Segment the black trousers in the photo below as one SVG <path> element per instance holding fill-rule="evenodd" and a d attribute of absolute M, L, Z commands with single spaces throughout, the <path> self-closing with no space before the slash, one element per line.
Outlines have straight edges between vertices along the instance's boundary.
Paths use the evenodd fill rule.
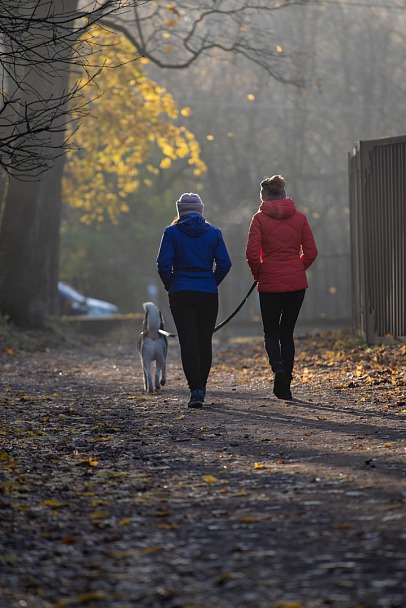
<path fill-rule="evenodd" d="M 180 291 L 169 294 L 169 302 L 171 311 L 176 327 L 180 345 L 182 365 L 190 390 L 201 389 L 205 388 L 212 364 L 212 337 L 215 326 L 218 310 L 218 294 L 190 291 Z"/>
<path fill-rule="evenodd" d="M 277 293 L 263 292 L 259 292 L 261 314 L 262 318 L 264 333 L 265 347 L 270 363 L 274 372 L 283 371 L 287 374 L 291 375 L 293 370 L 295 353 L 295 348 L 293 334 L 296 323 L 305 295 L 305 290 L 298 290 L 300 291 Z"/>

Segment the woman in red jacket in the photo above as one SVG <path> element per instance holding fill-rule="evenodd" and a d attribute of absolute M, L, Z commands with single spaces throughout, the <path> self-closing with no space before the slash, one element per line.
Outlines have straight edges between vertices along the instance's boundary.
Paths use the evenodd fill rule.
<path fill-rule="evenodd" d="M 293 399 L 290 387 L 294 362 L 295 349 L 293 335 L 296 322 L 304 299 L 305 290 L 308 286 L 305 272 L 314 261 L 318 253 L 311 229 L 304 214 L 296 210 L 294 203 L 286 194 L 286 183 L 283 176 L 276 175 L 262 180 L 260 189 L 261 204 L 259 210 L 253 217 L 250 225 L 246 253 L 247 260 L 254 278 L 258 283 L 261 313 L 264 331 L 265 347 L 274 375 L 274 394 L 280 399 Z"/>

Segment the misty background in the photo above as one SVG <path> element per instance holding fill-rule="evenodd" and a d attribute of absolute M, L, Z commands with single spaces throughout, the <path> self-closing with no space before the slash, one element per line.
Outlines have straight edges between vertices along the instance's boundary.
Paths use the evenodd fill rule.
<path fill-rule="evenodd" d="M 259 183 L 264 177 L 279 173 L 284 175 L 288 184 L 288 195 L 307 216 L 319 250 L 319 257 L 308 272 L 309 287 L 299 321 L 313 327 L 338 325 L 351 326 L 351 280 L 348 181 L 348 156 L 357 141 L 401 135 L 406 131 L 405 71 L 406 61 L 406 10 L 396 3 L 336 1 L 305 6 L 295 6 L 252 24 L 252 28 L 268 45 L 270 37 L 281 66 L 275 79 L 254 63 L 218 50 L 200 58 L 187 69 L 161 69 L 151 64 L 145 68 L 148 75 L 171 93 L 180 107 L 190 107 L 191 113 L 181 121 L 195 135 L 201 146 L 201 155 L 208 172 L 194 179 L 180 162 L 154 180 L 152 187 L 141 186 L 127 201 L 130 211 L 121 215 L 117 224 L 86 225 L 79 221 L 80 212 L 64 205 L 61 233 L 60 279 L 75 286 L 85 294 L 114 302 L 122 312 L 142 312 L 143 301 L 152 300 L 163 309 L 168 327 L 172 326 L 165 293 L 156 271 L 156 258 L 163 230 L 175 218 L 175 202 L 183 192 L 195 191 L 203 198 L 206 219 L 222 230 L 233 264 L 232 269 L 220 288 L 219 322 L 232 311 L 247 293 L 253 281 L 244 257 L 249 222 L 259 206 Z M 242 322 L 253 319 L 259 313 L 257 296 L 254 292 L 234 322 L 234 332 Z M 97 129 L 97 122 L 85 119 L 81 129 Z M 284 53 L 293 58 L 293 63 L 283 63 Z"/>

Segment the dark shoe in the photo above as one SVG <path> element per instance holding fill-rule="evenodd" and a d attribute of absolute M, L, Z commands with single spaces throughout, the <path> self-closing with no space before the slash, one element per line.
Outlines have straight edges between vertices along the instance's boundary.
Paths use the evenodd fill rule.
<path fill-rule="evenodd" d="M 275 373 L 274 383 L 274 387 L 273 391 L 276 397 L 280 399 L 285 399 L 286 397 L 285 379 L 285 375 L 284 372 L 279 372 Z"/>
<path fill-rule="evenodd" d="M 203 406 L 204 400 L 204 390 L 200 389 L 196 389 L 196 390 L 191 391 L 191 394 L 190 399 L 188 405 L 189 408 L 199 408 Z"/>
<path fill-rule="evenodd" d="M 285 388 L 285 394 L 284 399 L 287 400 L 293 400 L 293 397 L 290 388 L 290 383 L 288 383 Z"/>
<path fill-rule="evenodd" d="M 290 387 L 292 379 L 292 374 L 287 373 L 286 375 L 285 373 L 285 397 L 283 397 L 287 400 L 291 400 L 293 399 Z"/>

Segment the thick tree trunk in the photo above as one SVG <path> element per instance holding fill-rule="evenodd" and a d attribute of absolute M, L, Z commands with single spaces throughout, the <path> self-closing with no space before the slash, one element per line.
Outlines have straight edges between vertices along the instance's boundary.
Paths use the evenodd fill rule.
<path fill-rule="evenodd" d="M 0 309 L 2 314 L 7 316 L 15 324 L 21 327 L 32 328 L 43 326 L 49 313 L 55 312 L 56 304 L 56 288 L 58 272 L 59 246 L 59 227 L 61 200 L 60 191 L 62 162 L 58 161 L 56 166 L 39 182 L 23 182 L 12 178 L 9 187 L 0 232 Z"/>
<path fill-rule="evenodd" d="M 9 184 L 0 219 L 0 314 L 5 316 L 18 326 L 26 328 L 41 328 L 45 323 L 48 315 L 56 311 L 58 266 L 59 256 L 59 230 L 61 203 L 61 183 L 63 159 L 59 157 L 52 169 L 34 181 L 20 181 L 12 177 Z M 52 31 L 43 32 L 54 46 L 48 56 L 60 58 L 62 63 L 55 61 L 38 69 L 35 64 L 35 53 L 31 62 L 15 66 L 17 78 L 24 84 L 18 92 L 22 107 L 49 99 L 63 99 L 68 89 L 69 72 L 67 62 L 70 56 L 70 49 L 65 45 L 58 50 L 58 26 Z M 64 138 L 64 106 L 57 110 L 61 111 L 55 131 L 38 138 L 35 150 L 47 155 L 52 149 L 61 150 Z M 55 20 L 68 9 L 71 13 L 77 8 L 77 0 L 57 0 L 53 5 Z M 41 18 L 41 11 L 49 12 L 49 2 L 38 2 L 35 17 Z M 73 20 L 67 27 L 74 27 Z M 46 55 L 46 49 L 42 49 L 42 55 Z"/>

